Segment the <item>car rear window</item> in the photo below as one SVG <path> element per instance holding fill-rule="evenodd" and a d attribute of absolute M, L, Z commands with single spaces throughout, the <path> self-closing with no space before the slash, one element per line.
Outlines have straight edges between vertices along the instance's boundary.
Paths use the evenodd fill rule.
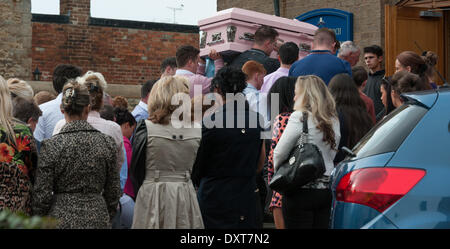
<path fill-rule="evenodd" d="M 421 106 L 414 104 L 406 104 L 396 109 L 381 121 L 367 133 L 353 149 L 353 152 L 356 154 L 357 158 L 361 158 L 384 153 L 391 152 L 395 152 L 403 142 L 405 138 L 409 135 L 412 130 L 426 113 L 427 109 Z"/>

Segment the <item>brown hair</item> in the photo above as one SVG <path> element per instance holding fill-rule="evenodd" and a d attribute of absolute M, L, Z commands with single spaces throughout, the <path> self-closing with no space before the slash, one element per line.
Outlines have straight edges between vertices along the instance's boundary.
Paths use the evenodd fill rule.
<path fill-rule="evenodd" d="M 349 148 L 353 148 L 357 143 L 373 126 L 373 122 L 368 113 L 364 101 L 361 99 L 360 94 L 351 76 L 345 73 L 336 75 L 329 81 L 328 88 L 335 101 L 337 111 L 345 121 L 340 124 L 346 126 L 347 135 L 345 139 L 348 139 L 343 143 Z"/>
<path fill-rule="evenodd" d="M 334 31 L 330 29 L 326 28 L 321 28 L 317 30 L 316 31 L 314 35 L 314 44 L 321 45 L 330 44 L 337 42 L 336 36 Z"/>
<path fill-rule="evenodd" d="M 198 49 L 190 45 L 186 45 L 178 48 L 176 52 L 176 62 L 179 68 L 185 67 L 189 60 L 195 60 L 199 54 L 200 52 Z"/>
<path fill-rule="evenodd" d="M 368 78 L 368 74 L 364 67 L 360 66 L 356 66 L 352 68 L 352 74 L 353 80 L 357 87 L 360 87 Z"/>
<path fill-rule="evenodd" d="M 13 116 L 21 121 L 25 123 L 27 123 L 30 118 L 35 121 L 38 121 L 39 118 L 42 114 L 42 112 L 33 99 L 29 98 L 27 98 L 17 97 L 13 99 Z"/>
<path fill-rule="evenodd" d="M 243 65 L 242 70 L 246 75 L 247 76 L 247 80 L 252 78 L 256 73 L 261 73 L 265 74 L 267 72 L 262 64 L 252 60 L 251 60 L 249 61 L 248 61 Z"/>
<path fill-rule="evenodd" d="M 394 74 L 391 80 L 392 90 L 394 90 L 399 95 L 403 93 L 410 92 L 426 90 L 429 89 L 423 84 L 423 80 L 416 74 L 406 71 L 401 71 Z"/>
<path fill-rule="evenodd" d="M 113 101 L 112 106 L 114 107 L 118 107 L 124 109 L 128 109 L 128 100 L 125 98 L 121 96 L 116 96 L 115 98 L 114 96 L 112 103 Z"/>
<path fill-rule="evenodd" d="M 166 125 L 169 124 L 172 113 L 183 104 L 189 106 L 189 113 L 183 113 L 190 115 L 191 101 L 189 95 L 189 84 L 188 80 L 184 77 L 176 76 L 166 76 L 157 81 L 153 87 L 150 93 L 148 101 L 148 106 L 149 120 L 155 123 Z M 176 105 L 172 104 L 172 100 L 178 93 L 182 93 L 186 94 L 187 98 L 189 99 L 189 103 L 178 104 Z M 183 98 L 180 100 L 184 100 Z"/>
<path fill-rule="evenodd" d="M 55 99 L 56 97 L 55 95 L 47 91 L 40 91 L 34 96 L 34 100 L 38 106 L 39 105 L 40 105 L 47 102 Z"/>
<path fill-rule="evenodd" d="M 410 66 L 411 68 L 411 72 L 417 74 L 422 77 L 427 69 L 427 66 L 423 58 L 416 53 L 412 51 L 404 51 L 398 55 L 396 59 L 405 67 Z"/>
<path fill-rule="evenodd" d="M 164 72 L 167 67 L 176 68 L 177 68 L 177 62 L 175 57 L 170 57 L 165 59 L 164 59 L 161 64 L 160 68 L 160 72 L 163 73 L 164 73 Z"/>
<path fill-rule="evenodd" d="M 90 95 L 88 89 L 84 84 L 80 84 L 77 80 L 69 79 L 69 80 L 62 90 L 62 100 L 61 107 L 64 111 L 66 113 L 70 116 L 80 116 L 82 113 L 84 108 L 90 104 Z"/>
<path fill-rule="evenodd" d="M 427 65 L 427 69 L 425 73 L 426 76 L 428 77 L 432 77 L 434 73 L 434 67 L 437 63 L 438 59 L 438 55 L 435 53 L 431 51 L 426 51 L 425 55 L 422 56 L 423 61 L 424 60 Z"/>
<path fill-rule="evenodd" d="M 274 42 L 275 40 L 279 35 L 279 33 L 273 28 L 268 26 L 262 25 L 256 30 L 255 35 L 255 43 L 259 45 L 261 45 L 267 40 L 269 40 Z"/>

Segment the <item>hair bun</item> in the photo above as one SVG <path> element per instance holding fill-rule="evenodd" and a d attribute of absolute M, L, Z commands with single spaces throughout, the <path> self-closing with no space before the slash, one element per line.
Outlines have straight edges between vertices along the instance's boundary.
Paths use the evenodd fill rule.
<path fill-rule="evenodd" d="M 438 55 L 432 51 L 426 51 L 425 53 L 424 51 L 424 56 L 422 56 L 427 65 L 435 66 L 437 63 L 438 59 Z"/>
<path fill-rule="evenodd" d="M 63 94 L 64 97 L 63 100 L 65 106 L 73 106 L 75 101 L 75 99 L 77 95 L 75 91 L 72 87 L 66 88 Z"/>

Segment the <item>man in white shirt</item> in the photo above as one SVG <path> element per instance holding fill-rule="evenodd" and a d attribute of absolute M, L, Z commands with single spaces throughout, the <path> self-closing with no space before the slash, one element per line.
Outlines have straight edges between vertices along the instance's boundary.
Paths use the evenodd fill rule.
<path fill-rule="evenodd" d="M 282 45 L 279 50 L 279 54 L 278 58 L 281 64 L 280 68 L 279 68 L 274 72 L 265 76 L 264 78 L 264 82 L 261 88 L 260 93 L 269 93 L 270 89 L 278 79 L 284 76 L 288 76 L 291 65 L 298 60 L 299 56 L 299 47 L 295 43 L 291 42 L 287 42 Z"/>
<path fill-rule="evenodd" d="M 144 120 L 148 118 L 148 116 L 149 118 L 147 101 L 148 101 L 149 94 L 153 86 L 157 81 L 155 80 L 150 80 L 148 81 L 142 85 L 141 90 L 141 99 L 139 103 L 135 107 L 133 111 L 131 112 L 137 123 L 138 122 L 144 119 Z"/>
<path fill-rule="evenodd" d="M 56 124 L 59 120 L 64 119 L 64 115 L 60 112 L 60 107 L 62 99 L 62 90 L 64 86 L 69 79 L 73 79 L 78 77 L 82 75 L 82 70 L 76 66 L 70 65 L 62 64 L 57 66 L 54 70 L 53 75 L 53 85 L 54 89 L 58 94 L 57 98 L 53 100 L 40 105 L 39 107 L 42 112 L 42 116 L 40 117 L 35 129 L 34 134 L 35 139 L 40 142 L 51 137 L 53 133 L 54 128 Z"/>

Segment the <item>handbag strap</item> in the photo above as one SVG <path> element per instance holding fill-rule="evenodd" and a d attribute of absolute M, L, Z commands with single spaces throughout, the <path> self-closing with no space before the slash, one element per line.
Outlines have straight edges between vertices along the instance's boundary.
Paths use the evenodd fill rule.
<path fill-rule="evenodd" d="M 303 133 L 308 134 L 308 114 L 305 110 L 303 113 Z"/>
<path fill-rule="evenodd" d="M 303 127 L 300 140 L 300 145 L 307 143 L 308 133 L 308 113 L 305 111 L 304 110 L 302 121 Z"/>

